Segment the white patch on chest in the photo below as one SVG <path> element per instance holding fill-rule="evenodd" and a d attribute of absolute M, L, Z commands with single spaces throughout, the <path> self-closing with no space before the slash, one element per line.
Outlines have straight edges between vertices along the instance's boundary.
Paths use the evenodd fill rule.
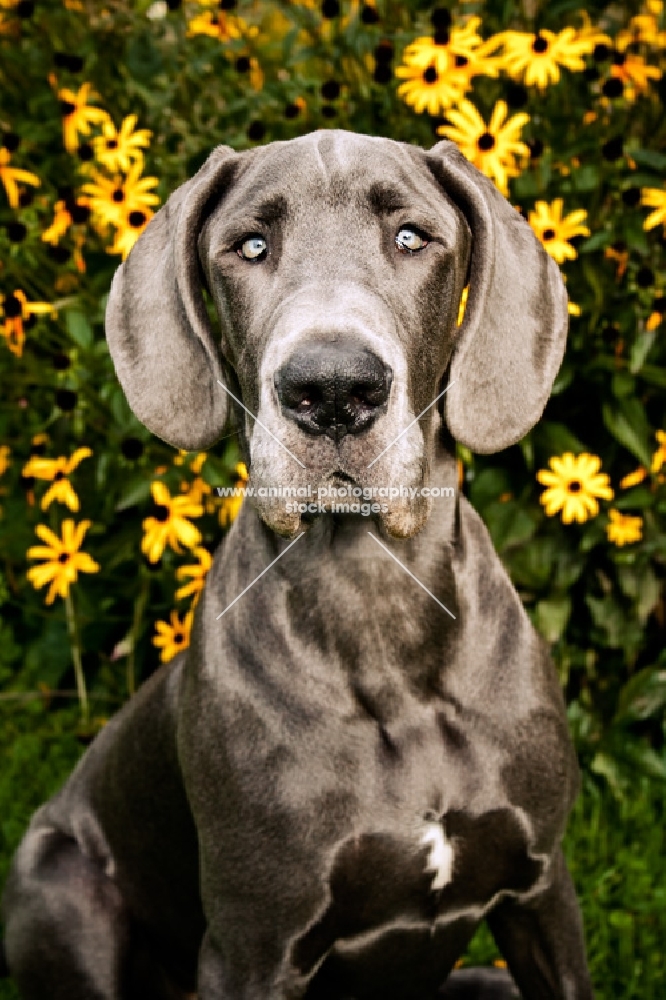
<path fill-rule="evenodd" d="M 453 847 L 447 838 L 440 824 L 435 822 L 427 823 L 426 830 L 419 843 L 430 845 L 431 849 L 427 861 L 426 872 L 433 873 L 432 890 L 439 890 L 452 881 L 454 856 Z"/>

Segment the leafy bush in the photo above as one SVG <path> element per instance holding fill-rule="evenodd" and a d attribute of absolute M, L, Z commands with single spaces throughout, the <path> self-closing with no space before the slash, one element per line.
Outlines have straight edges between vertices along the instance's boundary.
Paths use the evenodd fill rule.
<path fill-rule="evenodd" d="M 212 551 L 237 509 L 212 490 L 245 478 L 233 433 L 206 455 L 178 454 L 146 431 L 131 414 L 114 374 L 103 332 L 104 310 L 113 273 L 167 195 L 196 171 L 217 143 L 240 149 L 333 126 L 428 146 L 448 135 L 496 181 L 562 266 L 572 305 L 568 350 L 543 419 L 519 444 L 494 457 L 458 452 L 465 491 L 484 519 L 534 622 L 553 647 L 570 708 L 570 720 L 584 767 L 619 797 L 632 789 L 638 772 L 664 780 L 666 489 L 666 115 L 666 28 L 661 4 L 460 2 L 447 9 L 413 0 L 189 3 L 6 2 L 0 15 L 0 360 L 4 377 L 0 425 L 1 684 L 9 705 L 29 695 L 52 705 L 79 698 L 82 734 L 90 734 L 157 664 L 187 643 L 189 616 Z"/>

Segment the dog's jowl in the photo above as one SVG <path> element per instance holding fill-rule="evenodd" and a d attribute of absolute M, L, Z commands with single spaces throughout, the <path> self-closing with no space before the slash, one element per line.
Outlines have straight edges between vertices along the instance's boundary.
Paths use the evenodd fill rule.
<path fill-rule="evenodd" d="M 190 648 L 155 673 L 98 736 L 62 790 L 36 813 L 14 860 L 2 902 L 5 959 L 24 1000 L 326 1000 L 426 1000 L 435 996 L 586 1000 L 592 996 L 579 910 L 560 845 L 579 781 L 555 669 L 494 551 L 485 527 L 457 488 L 455 441 L 481 453 L 496 452 L 520 440 L 541 416 L 564 352 L 568 304 L 559 272 L 519 213 L 446 141 L 428 151 L 390 140 L 326 130 L 239 153 L 220 146 L 152 219 L 113 279 L 105 321 L 117 375 L 136 415 L 162 440 L 188 451 L 211 447 L 234 420 L 250 473 L 249 496 L 216 555 L 194 618 Z M 453 969 L 480 921 L 487 920 L 510 971 Z M 460 297 L 469 285 L 464 318 L 459 322 Z"/>

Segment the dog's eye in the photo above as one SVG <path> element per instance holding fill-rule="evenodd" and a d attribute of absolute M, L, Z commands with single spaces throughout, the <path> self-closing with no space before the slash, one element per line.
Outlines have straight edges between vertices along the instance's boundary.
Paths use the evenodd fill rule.
<path fill-rule="evenodd" d="M 403 253 L 414 253 L 424 249 L 428 245 L 428 241 L 419 231 L 414 228 L 405 226 L 401 228 L 396 236 L 395 241 L 396 248 Z"/>
<path fill-rule="evenodd" d="M 253 261 L 257 261 L 262 259 L 266 256 L 268 248 L 266 240 L 260 236 L 254 236 L 247 239 L 237 248 L 237 252 L 240 257 L 246 260 Z"/>

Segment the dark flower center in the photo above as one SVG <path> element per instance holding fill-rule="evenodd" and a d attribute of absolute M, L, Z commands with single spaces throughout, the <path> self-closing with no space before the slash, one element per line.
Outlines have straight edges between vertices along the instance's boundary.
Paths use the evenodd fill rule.
<path fill-rule="evenodd" d="M 64 565 L 69 560 L 70 556 L 70 554 L 65 552 L 61 552 L 58 557 L 58 561 L 59 563 Z"/>
<path fill-rule="evenodd" d="M 58 470 L 55 474 L 54 477 L 54 481 L 56 482 L 61 481 L 64 477 L 64 473 L 62 470 Z"/>
<path fill-rule="evenodd" d="M 425 83 L 431 84 L 435 83 L 438 79 L 438 75 L 436 70 L 434 66 L 430 66 L 423 72 L 423 79 Z"/>
<path fill-rule="evenodd" d="M 6 318 L 14 318 L 22 314 L 22 307 L 21 302 L 18 297 L 13 294 L 6 295 L 4 302 L 4 310 Z"/>
<path fill-rule="evenodd" d="M 533 42 L 532 47 L 533 52 L 537 54 L 543 54 L 548 50 L 549 44 L 547 39 L 540 35 L 537 35 Z"/>
<path fill-rule="evenodd" d="M 551 240 L 555 238 L 556 234 L 555 230 L 552 228 L 548 228 L 543 231 L 542 238 L 547 241 Z"/>
<path fill-rule="evenodd" d="M 116 139 L 108 139 L 106 143 L 106 146 L 109 150 L 118 148 L 118 143 Z"/>
<path fill-rule="evenodd" d="M 455 55 L 455 64 L 457 68 L 462 68 L 468 65 L 469 61 L 468 57 L 461 55 Z"/>
<path fill-rule="evenodd" d="M 184 634 L 181 632 L 176 632 L 173 637 L 173 641 L 177 644 L 181 644 L 184 640 Z"/>
<path fill-rule="evenodd" d="M 124 201 L 124 191 L 120 188 L 118 188 L 113 191 L 112 196 L 112 200 L 117 203 Z"/>
<path fill-rule="evenodd" d="M 128 222 L 131 228 L 137 229 L 144 225 L 146 218 L 146 214 L 138 210 L 135 210 L 129 213 Z"/>
<path fill-rule="evenodd" d="M 479 149 L 484 152 L 493 149 L 496 143 L 495 137 L 490 132 L 485 132 L 478 138 L 477 143 Z"/>
<path fill-rule="evenodd" d="M 570 493 L 579 493 L 582 489 L 582 483 L 578 480 L 571 480 L 568 484 L 567 488 Z"/>
<path fill-rule="evenodd" d="M 165 505 L 161 504 L 157 504 L 155 510 L 155 518 L 158 522 L 165 523 L 169 518 L 169 508 Z"/>

